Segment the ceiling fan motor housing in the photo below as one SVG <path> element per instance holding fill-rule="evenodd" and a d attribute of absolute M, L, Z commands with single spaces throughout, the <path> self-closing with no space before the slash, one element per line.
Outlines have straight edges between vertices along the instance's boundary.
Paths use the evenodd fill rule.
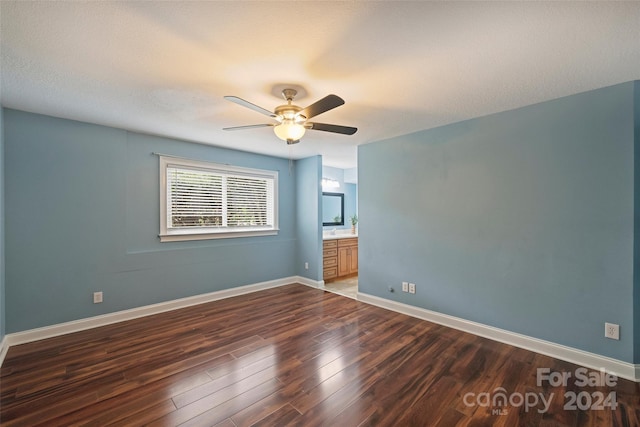
<path fill-rule="evenodd" d="M 276 116 L 280 117 L 283 120 L 295 120 L 296 122 L 305 121 L 306 117 L 296 114 L 303 109 L 298 106 L 291 104 L 284 104 L 286 105 L 281 105 L 275 108 L 274 112 Z"/>

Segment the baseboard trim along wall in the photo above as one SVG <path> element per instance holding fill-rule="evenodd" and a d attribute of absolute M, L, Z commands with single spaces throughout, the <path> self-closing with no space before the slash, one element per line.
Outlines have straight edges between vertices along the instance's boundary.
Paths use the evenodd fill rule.
<path fill-rule="evenodd" d="M 9 347 L 80 331 L 151 315 L 241 295 L 294 283 L 300 283 L 315 288 L 321 288 L 320 282 L 299 276 L 290 277 L 243 286 L 174 300 L 140 307 L 73 321 L 15 333 L 6 334 L 0 345 L 0 367 L 4 359 Z"/>
<path fill-rule="evenodd" d="M 5 335 L 0 343 L 0 365 L 1 367 L 9 348 L 8 340 L 7 339 Z"/>
<path fill-rule="evenodd" d="M 357 298 L 359 301 L 473 334 L 590 368 L 605 371 L 629 380 L 640 382 L 640 366 L 588 352 L 474 322 L 413 306 L 358 292 Z M 317 281 L 299 276 L 288 277 L 194 296 L 78 320 L 20 332 L 7 334 L 0 343 L 0 367 L 10 347 L 16 345 L 27 343 L 142 317 L 250 293 L 294 283 L 298 283 L 318 289 L 323 289 L 324 281 Z"/>
<path fill-rule="evenodd" d="M 357 299 L 362 302 L 431 322 L 521 348 L 596 370 L 601 370 L 632 381 L 640 382 L 640 366 L 577 349 L 478 323 L 417 307 L 358 292 Z"/>

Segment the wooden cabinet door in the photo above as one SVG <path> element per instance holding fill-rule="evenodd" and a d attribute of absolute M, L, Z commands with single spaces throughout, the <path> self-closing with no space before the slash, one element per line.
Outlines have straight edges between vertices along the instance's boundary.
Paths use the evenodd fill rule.
<path fill-rule="evenodd" d="M 350 262 L 349 267 L 350 273 L 356 273 L 358 270 L 358 246 L 354 246 L 349 249 L 351 249 L 350 258 Z"/>
<path fill-rule="evenodd" d="M 338 248 L 338 276 L 348 275 L 354 273 L 358 272 L 358 250 L 357 246 Z"/>
<path fill-rule="evenodd" d="M 347 247 L 338 249 L 338 276 L 346 275 L 350 273 L 350 254 L 351 248 Z"/>

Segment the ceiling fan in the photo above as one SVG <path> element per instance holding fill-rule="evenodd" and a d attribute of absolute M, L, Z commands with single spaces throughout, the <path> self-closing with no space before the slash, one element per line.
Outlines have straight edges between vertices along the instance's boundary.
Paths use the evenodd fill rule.
<path fill-rule="evenodd" d="M 236 96 L 224 96 L 225 99 L 258 112 L 274 119 L 275 123 L 227 127 L 222 130 L 239 130 L 263 127 L 273 127 L 276 136 L 290 145 L 298 143 L 307 129 L 350 135 L 356 132 L 358 128 L 345 126 L 307 121 L 314 117 L 346 103 L 342 98 L 332 94 L 325 97 L 305 108 L 300 107 L 292 103 L 298 91 L 286 88 L 281 91 L 287 103 L 276 107 L 273 112 L 263 108 Z"/>

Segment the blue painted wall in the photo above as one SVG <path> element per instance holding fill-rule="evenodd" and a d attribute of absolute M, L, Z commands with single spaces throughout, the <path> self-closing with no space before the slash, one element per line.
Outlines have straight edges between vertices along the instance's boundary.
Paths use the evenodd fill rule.
<path fill-rule="evenodd" d="M 5 335 L 5 272 L 4 237 L 4 187 L 4 119 L 3 110 L 0 106 L 0 341 L 1 343 Z"/>
<path fill-rule="evenodd" d="M 322 280 L 322 251 L 321 200 L 322 156 L 316 156 L 296 161 L 296 210 L 298 242 L 296 266 L 298 275 L 317 281 Z M 309 270 L 304 269 L 305 262 L 309 262 Z"/>
<path fill-rule="evenodd" d="M 345 223 L 344 228 L 350 229 L 352 225 L 351 222 L 351 217 L 357 214 L 357 184 L 346 183 L 344 184 L 345 190 L 344 189 L 345 215 Z"/>
<path fill-rule="evenodd" d="M 633 363 L 634 285 L 634 83 L 631 82 L 358 147 L 360 236 L 359 245 L 359 291 Z M 614 341 L 604 338 L 604 321 L 621 325 L 621 341 Z M 386 291 L 389 284 L 399 289 L 402 280 L 417 283 L 417 295 Z"/>
<path fill-rule="evenodd" d="M 288 160 L 124 131 L 117 129 L 5 109 L 4 113 L 5 175 L 6 332 L 10 333 L 199 294 L 296 275 L 297 243 L 296 232 L 296 174 L 290 174 Z M 167 243 L 159 243 L 159 184 L 158 157 L 151 152 L 156 152 L 241 166 L 279 171 L 279 232 L 278 236 Z M 92 292 L 104 291 L 104 304 L 92 304 Z"/>
<path fill-rule="evenodd" d="M 634 302 L 634 363 L 640 363 L 640 81 L 635 81 L 634 84 L 634 130 L 634 159 L 635 165 L 634 174 L 634 186 L 635 190 L 634 207 Z"/>

